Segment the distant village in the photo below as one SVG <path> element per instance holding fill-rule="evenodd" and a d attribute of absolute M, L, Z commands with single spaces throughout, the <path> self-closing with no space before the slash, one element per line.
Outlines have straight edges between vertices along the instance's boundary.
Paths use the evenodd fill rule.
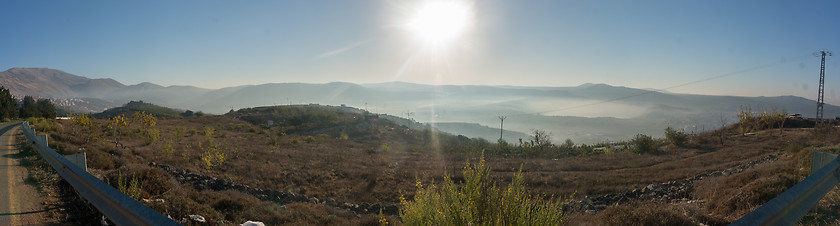
<path fill-rule="evenodd" d="M 41 96 L 32 96 L 36 99 L 48 99 L 58 108 L 70 110 L 76 112 L 85 112 L 89 113 L 96 112 L 101 112 L 110 108 L 110 106 L 112 103 L 100 100 L 92 101 L 87 99 L 79 98 L 48 98 Z M 18 104 L 22 103 L 24 96 L 12 96 L 17 100 Z"/>

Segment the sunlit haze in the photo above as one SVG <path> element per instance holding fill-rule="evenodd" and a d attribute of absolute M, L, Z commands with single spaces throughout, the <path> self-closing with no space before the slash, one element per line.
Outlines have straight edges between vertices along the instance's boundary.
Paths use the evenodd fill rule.
<path fill-rule="evenodd" d="M 665 89 L 671 92 L 722 95 L 767 96 L 794 95 L 816 100 L 820 59 L 810 54 L 823 49 L 840 52 L 840 29 L 832 23 L 840 20 L 840 1 L 646 1 L 424 1 L 369 0 L 365 1 L 63 1 L 59 2 L 5 1 L 0 8 L 0 70 L 16 67 L 45 67 L 93 78 L 112 78 L 126 84 L 149 82 L 164 85 L 190 85 L 207 88 L 286 82 L 323 83 L 337 81 L 365 84 L 398 81 L 426 84 L 545 86 L 576 86 L 586 83 L 600 83 L 638 88 Z M 828 61 L 826 71 L 826 101 L 832 104 L 840 104 L 840 60 L 835 56 Z"/>
<path fill-rule="evenodd" d="M 414 33 L 422 41 L 432 45 L 442 45 L 449 41 L 456 38 L 466 27 L 469 19 L 470 13 L 469 9 L 465 1 L 428 1 L 416 7 L 416 11 L 405 26 Z"/>

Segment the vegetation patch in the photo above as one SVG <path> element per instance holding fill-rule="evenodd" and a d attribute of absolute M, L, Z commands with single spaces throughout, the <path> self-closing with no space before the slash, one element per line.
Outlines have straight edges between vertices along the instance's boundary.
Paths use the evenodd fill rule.
<path fill-rule="evenodd" d="M 456 184 L 450 176 L 444 176 L 444 182 L 440 186 L 430 185 L 425 188 L 418 179 L 416 186 L 417 191 L 412 200 L 401 199 L 403 209 L 399 212 L 404 224 L 413 225 L 561 225 L 565 219 L 562 205 L 565 199 L 561 198 L 546 198 L 539 195 L 533 195 L 527 190 L 521 171 L 515 174 L 510 184 L 505 188 L 498 188 L 490 176 L 490 168 L 486 166 L 483 156 L 478 163 L 473 165 L 467 164 L 463 172 L 463 184 Z"/>
<path fill-rule="evenodd" d="M 487 175 L 483 184 L 499 190 L 486 189 L 482 191 L 490 197 L 503 197 L 508 186 L 519 184 L 530 194 L 537 194 L 541 197 L 596 196 L 645 188 L 649 185 L 679 180 L 734 167 L 779 152 L 786 153 L 776 161 L 788 161 L 792 171 L 773 169 L 787 165 L 764 164 L 768 169 L 745 177 L 730 181 L 725 177 L 702 179 L 701 186 L 690 188 L 688 200 L 704 200 L 683 214 L 692 222 L 711 222 L 698 216 L 726 221 L 755 207 L 725 205 L 726 201 L 706 191 L 719 190 L 729 198 L 754 189 L 754 205 L 801 178 L 799 170 L 805 163 L 804 148 L 836 145 L 836 129 L 817 130 L 784 128 L 777 131 L 756 130 L 752 135 L 740 134 L 737 124 L 709 133 L 690 134 L 681 149 L 662 145 L 662 141 L 642 136 L 636 140 L 588 145 L 568 141 L 558 144 L 551 143 L 551 134 L 534 132 L 531 139 L 508 143 L 492 143 L 485 140 L 433 132 L 430 128 L 409 129 L 373 114 L 354 112 L 337 107 L 315 106 L 285 106 L 253 109 L 220 116 L 172 118 L 156 118 L 155 125 L 147 124 L 133 115 L 124 119 L 131 124 L 117 132 L 107 126 L 114 120 L 80 115 L 71 120 L 50 121 L 55 128 L 52 145 L 63 155 L 87 151 L 91 170 L 112 182 L 118 181 L 119 174 L 126 178 L 136 177 L 141 187 L 141 199 L 163 199 L 163 203 L 143 201 L 151 207 L 178 220 L 196 213 L 216 222 L 237 223 L 242 219 L 257 220 L 272 224 L 379 224 L 381 219 L 392 224 L 398 223 L 398 216 L 385 214 L 382 218 L 373 214 L 359 216 L 333 205 L 325 205 L 326 200 L 342 200 L 349 205 L 368 203 L 372 206 L 392 206 L 400 202 L 401 195 L 407 202 L 430 197 L 452 200 L 480 200 L 461 189 L 470 182 L 460 169 L 468 162 L 478 162 L 484 149 Z M 146 177 L 140 165 L 147 165 L 151 162 L 164 164 L 204 175 L 256 189 L 282 191 L 317 198 L 318 202 L 300 201 L 281 205 L 229 191 L 197 188 L 154 173 Z M 642 219 L 672 216 L 665 212 L 667 206 L 681 203 L 667 203 L 648 211 L 625 212 L 617 210 L 612 214 L 592 216 L 605 219 L 632 215 Z M 637 140 L 649 145 L 648 154 L 637 154 L 632 151 Z M 321 112 L 325 114 L 300 121 L 304 116 L 292 119 L 307 112 Z M 157 141 L 148 143 L 152 128 L 160 132 Z M 472 209 L 462 202 L 446 201 L 465 211 Z M 581 215 L 562 215 L 570 222 L 577 222 Z M 732 216 L 716 216 L 728 209 Z M 709 207 L 710 200 L 722 205 Z M 441 190 L 449 184 L 448 193 Z M 674 223 L 678 220 L 660 221 Z"/>

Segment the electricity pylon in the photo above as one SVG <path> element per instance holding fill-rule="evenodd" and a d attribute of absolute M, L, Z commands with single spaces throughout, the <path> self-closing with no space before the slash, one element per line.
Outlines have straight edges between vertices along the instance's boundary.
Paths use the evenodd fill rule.
<path fill-rule="evenodd" d="M 506 116 L 501 116 L 497 117 L 501 120 L 500 133 L 500 139 L 499 139 L 500 141 L 503 140 L 503 123 L 506 118 Z"/>
<path fill-rule="evenodd" d="M 817 104 L 817 111 L 816 116 L 817 124 L 821 124 L 823 120 L 823 116 L 824 94 L 824 86 L 825 64 L 825 60 L 826 56 L 831 56 L 832 54 L 831 52 L 823 50 L 814 54 L 821 57 L 821 66 L 820 73 L 819 86 Z"/>

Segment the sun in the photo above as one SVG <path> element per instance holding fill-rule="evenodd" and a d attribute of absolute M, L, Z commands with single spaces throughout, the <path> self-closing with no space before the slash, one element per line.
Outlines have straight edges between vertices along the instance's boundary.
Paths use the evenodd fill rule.
<path fill-rule="evenodd" d="M 406 25 L 406 28 L 413 33 L 415 37 L 428 44 L 438 45 L 447 43 L 452 41 L 462 34 L 469 24 L 470 18 L 472 13 L 466 2 L 462 1 L 451 0 L 447 1 L 443 0 L 430 0 L 424 2 L 416 9 Z"/>

